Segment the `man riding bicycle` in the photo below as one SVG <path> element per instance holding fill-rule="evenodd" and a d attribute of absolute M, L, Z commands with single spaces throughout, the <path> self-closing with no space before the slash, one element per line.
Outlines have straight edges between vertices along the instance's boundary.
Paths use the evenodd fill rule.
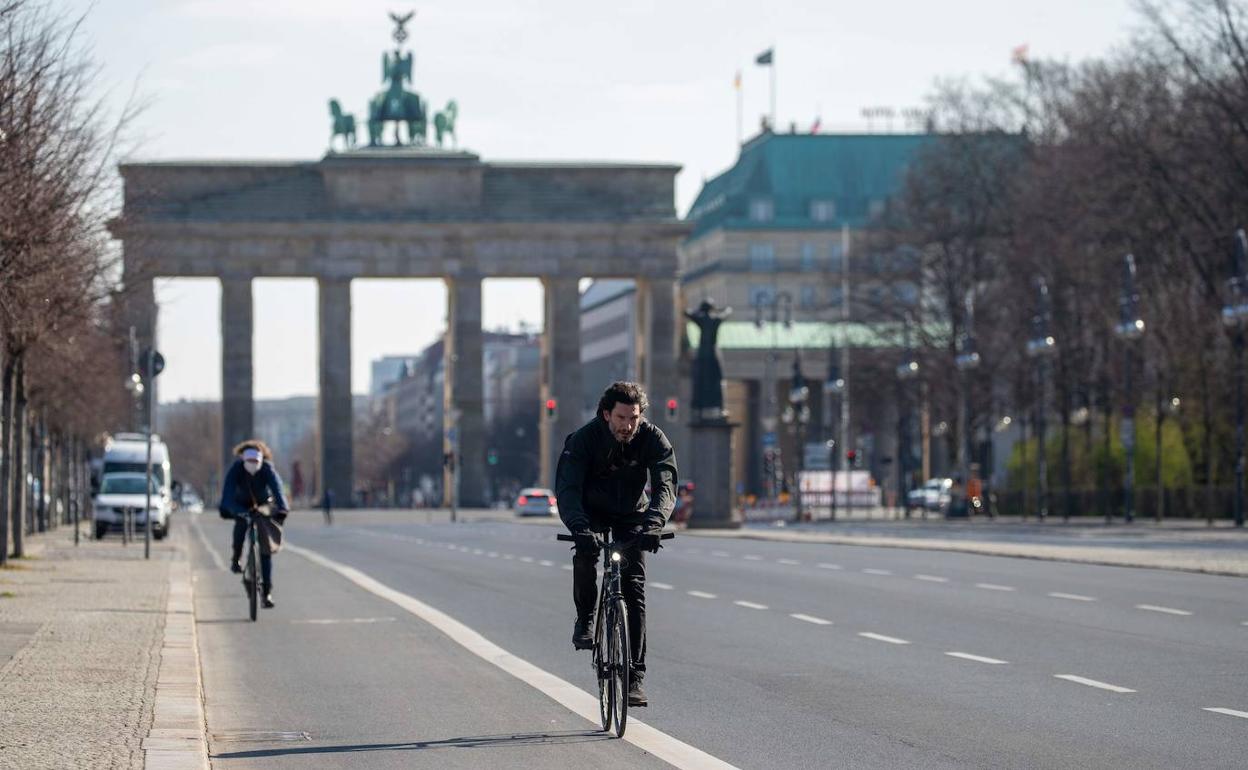
<path fill-rule="evenodd" d="M 234 448 L 236 458 L 225 475 L 219 508 L 222 517 L 234 519 L 231 572 L 242 573 L 240 561 L 249 523 L 241 514 L 257 512 L 262 506 L 269 506 L 273 520 L 279 525 L 284 524 L 288 511 L 280 477 L 272 463 L 272 455 L 266 444 L 258 440 L 247 440 Z M 275 606 L 272 596 L 272 555 L 262 548 L 260 557 L 263 591 L 263 606 L 268 609 Z"/>
<path fill-rule="evenodd" d="M 561 519 L 576 539 L 573 563 L 573 592 L 577 615 L 572 642 L 576 649 L 593 649 L 593 620 L 597 598 L 597 564 L 602 548 L 595 533 L 610 529 L 617 541 L 633 541 L 625 553 L 622 587 L 627 608 L 632 664 L 628 697 L 628 706 L 647 706 L 647 700 L 641 686 L 645 670 L 646 633 L 645 622 L 645 567 L 643 551 L 654 553 L 661 547 L 659 535 L 673 511 L 676 496 L 677 468 L 673 448 L 662 431 L 642 418 L 649 402 L 640 384 L 616 381 L 602 394 L 595 418 L 567 437 L 556 471 L 556 495 Z"/>

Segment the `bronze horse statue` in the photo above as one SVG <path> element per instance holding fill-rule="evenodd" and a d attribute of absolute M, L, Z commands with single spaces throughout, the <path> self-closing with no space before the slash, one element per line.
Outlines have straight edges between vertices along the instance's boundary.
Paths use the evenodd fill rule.
<path fill-rule="evenodd" d="M 337 136 L 342 136 L 344 149 L 353 149 L 356 145 L 356 120 L 353 114 L 343 112 L 337 99 L 329 99 L 329 106 L 332 122 L 330 144 L 331 151 L 333 150 L 334 140 Z"/>
<path fill-rule="evenodd" d="M 457 136 L 455 128 L 458 110 L 456 101 L 452 98 L 443 111 L 437 113 L 434 118 L 434 124 L 436 135 L 436 141 L 439 148 L 443 146 L 444 136 L 450 136 L 457 147 Z"/>
<path fill-rule="evenodd" d="M 412 55 L 396 49 L 393 54 L 383 52 L 383 82 L 388 84 L 387 89 L 377 94 L 369 104 L 369 146 L 380 146 L 383 142 L 384 123 L 395 122 L 395 146 L 403 144 L 398 124 L 407 124 L 407 145 L 425 145 L 427 129 L 426 104 L 419 94 L 405 90 L 404 85 L 412 80 Z"/>

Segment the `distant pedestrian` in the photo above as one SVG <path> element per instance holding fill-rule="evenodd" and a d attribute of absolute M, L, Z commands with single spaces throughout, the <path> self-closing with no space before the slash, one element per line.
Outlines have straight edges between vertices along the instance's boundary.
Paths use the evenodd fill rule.
<path fill-rule="evenodd" d="M 332 512 L 334 497 L 332 489 L 327 488 L 322 497 L 322 508 L 326 525 L 332 525 Z"/>

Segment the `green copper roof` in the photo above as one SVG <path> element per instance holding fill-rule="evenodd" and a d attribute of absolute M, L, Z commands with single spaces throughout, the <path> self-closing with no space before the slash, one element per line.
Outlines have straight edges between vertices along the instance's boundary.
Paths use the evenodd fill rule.
<path fill-rule="evenodd" d="M 847 344 L 852 348 L 895 348 L 903 346 L 904 332 L 900 323 L 867 324 L 859 323 L 795 322 L 786 327 L 783 323 L 764 322 L 760 328 L 751 321 L 726 321 L 720 327 L 717 342 L 720 350 L 772 349 L 826 349 L 834 343 L 839 347 Z M 697 348 L 700 338 L 700 330 L 694 322 L 686 322 L 686 332 L 691 348 Z M 930 324 L 925 328 L 929 339 L 940 339 L 949 332 L 944 324 Z"/>
<path fill-rule="evenodd" d="M 839 229 L 844 223 L 856 229 L 869 223 L 872 205 L 882 203 L 895 195 L 902 185 L 905 171 L 919 149 L 935 139 L 933 135 L 917 134 L 762 134 L 743 146 L 736 165 L 706 183 L 687 216 L 696 223 L 692 238 L 719 227 L 735 229 Z M 769 198 L 774 204 L 774 220 L 762 222 L 749 220 L 749 201 L 758 198 Z M 811 220 L 811 201 L 832 201 L 836 209 L 829 221 Z"/>

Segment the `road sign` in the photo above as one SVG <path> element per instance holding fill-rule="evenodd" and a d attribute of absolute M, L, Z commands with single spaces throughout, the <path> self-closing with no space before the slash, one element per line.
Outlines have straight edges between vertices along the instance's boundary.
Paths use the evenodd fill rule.
<path fill-rule="evenodd" d="M 147 349 L 143 351 L 140 365 L 144 373 L 146 379 L 151 379 L 160 374 L 163 370 L 165 366 L 165 360 L 160 352 Z M 151 373 L 147 372 L 148 364 L 149 359 L 151 362 Z"/>
<path fill-rule="evenodd" d="M 777 437 L 775 431 L 767 431 L 762 434 L 762 442 L 764 447 L 774 447 L 777 443 Z"/>
<path fill-rule="evenodd" d="M 451 427 L 446 431 L 447 439 L 452 442 L 456 441 L 458 436 L 458 432 L 456 427 Z"/>

